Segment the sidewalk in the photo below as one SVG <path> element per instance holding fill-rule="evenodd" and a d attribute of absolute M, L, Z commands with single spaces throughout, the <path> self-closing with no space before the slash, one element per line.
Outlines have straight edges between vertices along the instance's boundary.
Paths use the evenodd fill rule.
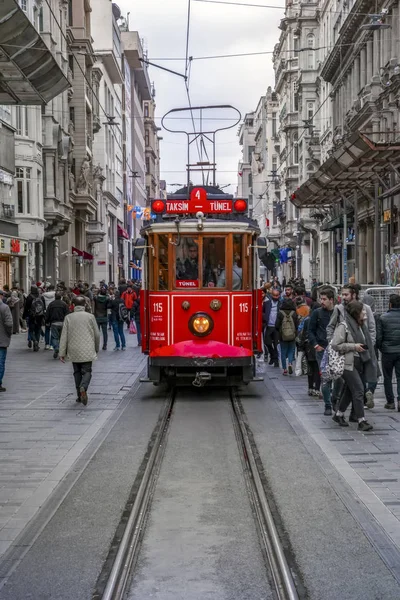
<path fill-rule="evenodd" d="M 351 488 L 359 501 L 367 508 L 400 551 L 400 413 L 384 409 L 385 400 L 382 381 L 379 383 L 375 396 L 375 409 L 366 410 L 366 417 L 374 428 L 371 432 L 363 433 L 357 432 L 357 424 L 350 423 L 349 427 L 344 428 L 337 425 L 331 418 L 323 416 L 324 406 L 323 401 L 308 396 L 307 377 L 283 376 L 282 371 L 267 365 L 266 377 L 280 393 L 287 406 L 291 409 L 311 438 L 316 442 L 332 465 L 340 474 Z"/>
<path fill-rule="evenodd" d="M 138 378 L 145 365 L 146 360 L 137 344 L 137 337 L 127 332 L 127 352 L 100 351 L 99 358 L 94 364 L 92 383 L 89 389 L 89 401 L 86 408 L 77 403 L 71 364 L 53 360 L 53 351 L 44 351 L 44 342 L 37 354 L 28 349 L 26 334 L 14 335 L 8 354 L 4 382 L 7 392 L 0 395 L 0 557 L 49 497 L 91 441 L 107 423 Z M 114 348 L 113 337 L 109 336 L 109 347 Z"/>

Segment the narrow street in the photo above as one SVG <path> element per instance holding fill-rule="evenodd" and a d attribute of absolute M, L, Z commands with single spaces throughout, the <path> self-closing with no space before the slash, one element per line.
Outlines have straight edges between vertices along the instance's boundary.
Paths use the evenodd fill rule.
<path fill-rule="evenodd" d="M 7 392 L 1 396 L 1 520 L 0 600 L 53 599 L 89 600 L 103 586 L 99 578 L 111 556 L 121 519 L 135 492 L 135 483 L 143 467 L 143 458 L 165 402 L 166 389 L 135 383 L 144 363 L 131 335 L 127 354 L 103 352 L 97 362 L 87 409 L 76 406 L 70 366 L 53 361 L 51 352 L 29 353 L 22 335 L 15 339 L 9 354 L 6 378 Z M 264 383 L 250 385 L 238 391 L 265 473 L 265 483 L 282 542 L 301 576 L 301 599 L 397 600 L 400 596 L 399 458 L 400 454 L 399 421 L 396 413 L 384 412 L 382 390 L 378 388 L 376 406 L 368 415 L 375 431 L 363 435 L 349 427 L 344 433 L 322 411 L 322 402 L 307 397 L 305 378 L 282 377 L 279 370 L 268 367 Z M 228 599 L 273 597 L 253 520 L 232 425 L 222 391 L 185 389 L 178 392 L 164 457 L 128 598 L 209 598 Z"/>

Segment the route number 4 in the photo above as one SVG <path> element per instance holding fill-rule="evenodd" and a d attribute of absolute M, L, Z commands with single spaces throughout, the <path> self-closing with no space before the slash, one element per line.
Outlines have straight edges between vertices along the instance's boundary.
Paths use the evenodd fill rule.
<path fill-rule="evenodd" d="M 195 194 L 195 198 L 198 200 L 201 200 L 201 191 L 199 190 L 197 190 Z"/>
<path fill-rule="evenodd" d="M 153 309 L 155 313 L 162 313 L 163 311 L 163 305 L 160 301 L 159 303 L 153 303 Z"/>
<path fill-rule="evenodd" d="M 246 301 L 245 303 L 241 303 L 239 304 L 239 308 L 241 313 L 248 313 L 249 311 L 249 305 Z"/>

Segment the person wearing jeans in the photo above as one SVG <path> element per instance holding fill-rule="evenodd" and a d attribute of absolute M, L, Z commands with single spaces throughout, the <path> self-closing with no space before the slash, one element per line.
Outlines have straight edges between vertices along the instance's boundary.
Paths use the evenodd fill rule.
<path fill-rule="evenodd" d="M 133 305 L 132 312 L 136 327 L 137 332 L 137 336 L 138 346 L 141 346 L 142 340 L 141 332 L 140 311 L 140 294 L 136 299 Z"/>
<path fill-rule="evenodd" d="M 103 334 L 103 345 L 102 349 L 107 350 L 108 334 L 107 328 L 108 322 L 108 310 L 110 301 L 107 293 L 107 289 L 102 285 L 97 295 L 93 298 L 94 313 L 98 326 L 101 330 Z"/>
<path fill-rule="evenodd" d="M 5 392 L 6 388 L 3 385 L 3 380 L 5 372 L 5 367 L 7 354 L 7 350 L 11 340 L 13 329 L 13 320 L 11 311 L 8 305 L 3 302 L 4 294 L 3 290 L 0 290 L 0 392 Z"/>
<path fill-rule="evenodd" d="M 275 328 L 279 333 L 281 357 L 281 361 L 284 375 L 291 374 L 293 373 L 293 363 L 295 359 L 296 342 L 295 342 L 298 325 L 298 317 L 296 313 L 296 307 L 292 299 L 288 298 L 283 300 L 278 312 Z"/>
<path fill-rule="evenodd" d="M 122 316 L 123 312 L 127 312 L 127 318 L 129 318 L 129 313 L 126 308 L 125 304 L 120 295 L 118 289 L 115 293 L 115 299 L 110 301 L 109 306 L 111 310 L 111 321 L 116 345 L 114 349 L 116 351 L 120 350 L 120 349 L 124 351 L 126 348 L 126 341 L 124 333 L 124 320 Z"/>
<path fill-rule="evenodd" d="M 397 382 L 397 391 L 398 411 L 400 411 L 400 295 L 396 294 L 391 294 L 389 301 L 389 311 L 381 315 L 377 322 L 377 347 L 381 350 L 382 356 L 382 368 L 384 379 L 384 387 L 386 399 L 385 409 L 395 409 L 395 402 L 392 383 L 393 368 L 395 371 Z"/>
<path fill-rule="evenodd" d="M 59 341 L 61 337 L 64 319 L 69 313 L 69 309 L 66 303 L 62 299 L 62 293 L 57 292 L 54 299 L 48 306 L 46 313 L 46 328 L 50 328 L 54 353 L 53 355 L 54 359 L 58 359 L 59 347 Z"/>

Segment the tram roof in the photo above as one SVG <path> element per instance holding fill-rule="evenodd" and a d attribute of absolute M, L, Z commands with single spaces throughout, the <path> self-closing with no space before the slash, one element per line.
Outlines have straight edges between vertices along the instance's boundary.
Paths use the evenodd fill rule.
<path fill-rule="evenodd" d="M 198 235 L 204 233 L 247 233 L 251 231 L 258 233 L 260 232 L 258 224 L 255 220 L 245 216 L 229 215 L 221 215 L 221 217 L 206 218 L 203 222 L 203 229 L 198 231 L 198 219 L 192 218 L 184 218 L 179 221 L 179 234 L 189 233 Z M 178 233 L 177 224 L 175 219 L 170 217 L 157 217 L 157 222 L 149 221 L 144 223 L 142 229 L 143 233 L 155 232 L 158 233 L 167 233 L 171 232 Z"/>
<path fill-rule="evenodd" d="M 215 199 L 222 200 L 220 199 L 233 200 L 233 195 L 225 193 L 223 190 L 216 186 L 195 186 L 200 187 L 205 190 L 208 199 Z M 172 200 L 187 199 L 190 195 L 190 191 L 194 188 L 189 188 L 186 186 L 170 194 L 166 195 L 168 200 Z"/>

